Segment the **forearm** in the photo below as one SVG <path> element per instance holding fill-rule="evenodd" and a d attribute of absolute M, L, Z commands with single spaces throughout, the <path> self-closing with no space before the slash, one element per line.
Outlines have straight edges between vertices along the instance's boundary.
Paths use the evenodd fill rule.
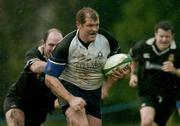
<path fill-rule="evenodd" d="M 134 61 L 133 61 L 131 65 L 131 72 L 129 82 L 129 86 L 132 87 L 136 87 L 138 83 L 137 70 L 139 65 L 138 62 Z"/>
<path fill-rule="evenodd" d="M 137 75 L 138 62 L 137 61 L 133 61 L 131 65 L 131 74 L 129 75 L 133 75 L 136 74 Z"/>
<path fill-rule="evenodd" d="M 109 76 L 109 78 L 108 76 L 103 86 L 104 89 L 108 92 L 111 88 L 115 82 L 118 82 L 116 80 L 112 79 L 113 78 Z"/>
<path fill-rule="evenodd" d="M 30 66 L 30 70 L 34 73 L 35 73 L 39 74 L 43 72 L 47 63 L 43 61 L 37 61 L 35 62 Z"/>
<path fill-rule="evenodd" d="M 72 97 L 73 97 L 70 92 L 67 91 L 62 84 L 58 79 L 52 76 L 48 75 L 46 75 L 45 80 L 47 87 L 50 88 L 50 89 L 54 94 L 55 95 L 59 98 L 63 98 L 65 100 L 69 102 Z"/>
<path fill-rule="evenodd" d="M 178 69 L 175 69 L 174 74 L 179 77 L 180 77 L 180 68 L 176 68 Z"/>

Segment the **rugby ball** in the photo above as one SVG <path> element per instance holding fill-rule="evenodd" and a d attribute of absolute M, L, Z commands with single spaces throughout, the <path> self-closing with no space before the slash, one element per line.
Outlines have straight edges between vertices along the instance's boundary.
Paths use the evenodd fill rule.
<path fill-rule="evenodd" d="M 118 54 L 116 54 L 109 57 L 106 62 L 103 69 L 103 72 L 106 76 L 112 74 L 113 70 L 117 68 L 123 69 L 124 68 L 131 63 L 132 59 L 130 56 L 130 55 L 122 53 Z"/>

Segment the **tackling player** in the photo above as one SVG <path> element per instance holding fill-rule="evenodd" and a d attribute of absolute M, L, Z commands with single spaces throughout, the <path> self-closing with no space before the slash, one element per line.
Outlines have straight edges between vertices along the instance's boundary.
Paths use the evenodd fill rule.
<path fill-rule="evenodd" d="M 48 30 L 43 39 L 43 43 L 40 46 L 33 48 L 27 52 L 26 57 L 26 64 L 23 71 L 20 76 L 16 83 L 13 84 L 9 89 L 7 93 L 7 95 L 4 102 L 4 108 L 7 125 L 8 126 L 40 126 L 45 120 L 48 113 L 48 112 L 52 112 L 54 108 L 54 102 L 56 98 L 49 89 L 49 88 L 46 87 L 44 77 L 45 79 L 45 75 L 43 72 L 47 62 L 46 62 L 51 53 L 55 47 L 63 38 L 62 34 L 61 33 L 58 29 L 53 28 L 53 29 Z"/>

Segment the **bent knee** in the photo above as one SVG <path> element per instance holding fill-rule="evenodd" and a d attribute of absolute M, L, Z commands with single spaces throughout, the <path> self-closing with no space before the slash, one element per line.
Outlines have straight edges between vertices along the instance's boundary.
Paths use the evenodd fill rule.
<path fill-rule="evenodd" d="M 149 119 L 145 119 L 141 121 L 141 126 L 153 126 L 154 121 L 150 119 L 148 120 Z"/>
<path fill-rule="evenodd" d="M 66 117 L 68 125 L 69 126 L 89 126 L 88 120 L 85 112 L 85 109 L 84 109 L 80 111 L 75 111 L 71 108 L 69 107 L 66 112 Z"/>
<path fill-rule="evenodd" d="M 24 124 L 24 122 L 25 116 L 23 111 L 19 109 L 15 108 L 12 109 L 8 110 L 10 111 L 7 111 L 5 115 L 7 124 L 9 126 L 9 125 L 16 126 L 23 126 Z"/>

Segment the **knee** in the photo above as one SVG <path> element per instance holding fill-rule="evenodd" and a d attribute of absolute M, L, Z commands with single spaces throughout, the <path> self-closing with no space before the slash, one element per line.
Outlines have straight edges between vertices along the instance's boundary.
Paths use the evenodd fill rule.
<path fill-rule="evenodd" d="M 68 125 L 69 126 L 89 126 L 89 125 L 86 115 L 85 110 L 79 111 L 75 111 L 69 107 L 65 113 Z"/>
<path fill-rule="evenodd" d="M 80 120 L 76 118 L 68 118 L 67 116 L 66 120 L 67 119 L 68 126 L 89 126 L 88 122 L 84 120 L 80 119 Z"/>
<path fill-rule="evenodd" d="M 8 126 L 13 125 L 24 126 L 24 122 L 25 116 L 23 111 L 19 109 L 15 108 L 12 109 L 8 110 L 10 111 L 7 111 L 5 115 L 7 124 Z"/>
<path fill-rule="evenodd" d="M 142 119 L 141 124 L 141 126 L 153 126 L 153 122 L 155 122 L 151 119 Z"/>

